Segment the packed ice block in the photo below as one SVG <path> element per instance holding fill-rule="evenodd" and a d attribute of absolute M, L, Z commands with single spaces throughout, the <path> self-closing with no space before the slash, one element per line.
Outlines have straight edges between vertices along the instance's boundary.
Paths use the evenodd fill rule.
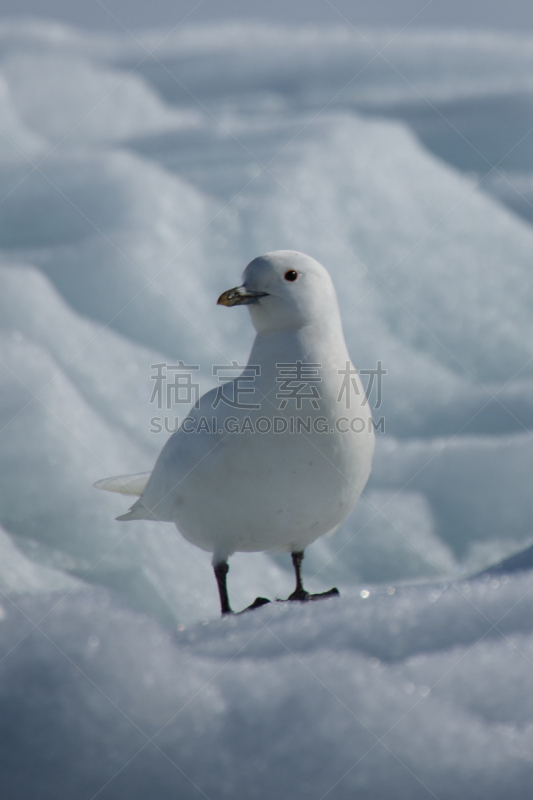
<path fill-rule="evenodd" d="M 9 798 L 136 797 L 364 797 L 527 797 L 531 783 L 531 595 L 529 570 L 478 573 L 531 545 L 533 440 L 532 229 L 525 219 L 533 166 L 530 147 L 531 40 L 521 35 L 297 29 L 245 24 L 104 36 L 32 20 L 0 25 L 0 525 L 2 767 Z M 246 312 L 229 315 L 215 305 L 220 292 L 236 284 L 246 263 L 262 252 L 285 248 L 307 251 L 325 264 L 335 280 L 351 359 L 363 371 L 384 366 L 382 397 L 370 392 L 376 421 L 383 420 L 368 492 L 338 533 L 309 547 L 303 569 L 311 591 L 340 586 L 342 600 L 295 608 L 276 603 L 252 616 L 220 621 L 209 556 L 185 542 L 171 524 L 115 522 L 128 499 L 96 492 L 91 483 L 106 476 L 150 470 L 173 425 L 187 413 L 187 403 L 161 410 L 154 401 L 154 365 L 183 363 L 191 366 L 203 392 L 218 384 L 214 366 L 245 362 L 253 336 Z M 231 561 L 232 604 L 241 609 L 257 596 L 286 597 L 293 588 L 288 555 L 239 553 Z"/>

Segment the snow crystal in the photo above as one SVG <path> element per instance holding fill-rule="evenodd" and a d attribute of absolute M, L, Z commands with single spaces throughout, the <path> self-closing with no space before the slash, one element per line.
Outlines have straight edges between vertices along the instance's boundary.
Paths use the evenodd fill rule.
<path fill-rule="evenodd" d="M 531 485 L 533 408 L 531 185 L 531 40 L 524 35 L 358 31 L 345 27 L 288 29 L 240 23 L 125 35 L 85 34 L 57 24 L 13 20 L 0 26 L 0 352 L 0 724 L 2 785 L 9 800 L 141 797 L 470 798 L 529 797 L 532 777 L 533 618 L 529 548 L 533 539 Z M 300 249 L 324 262 L 337 284 L 348 348 L 361 371 L 384 366 L 382 397 L 369 393 L 376 420 L 383 419 L 371 480 L 362 500 L 335 536 L 318 541 L 305 552 L 304 579 L 314 592 L 340 586 L 341 599 L 301 606 L 274 602 L 252 614 L 221 620 L 209 556 L 184 541 L 173 526 L 142 521 L 124 527 L 113 519 L 125 510 L 124 498 L 95 493 L 91 483 L 108 475 L 149 470 L 168 433 L 154 424 L 153 365 L 179 360 L 195 366 L 202 392 L 216 384 L 212 367 L 246 359 L 253 334 L 247 314 L 228 314 L 214 304 L 253 256 L 279 248 Z M 245 607 L 257 596 L 287 597 L 294 582 L 288 555 L 238 554 L 231 560 L 229 586 L 234 607 Z M 189 411 L 186 403 L 171 411 L 169 424 Z"/>

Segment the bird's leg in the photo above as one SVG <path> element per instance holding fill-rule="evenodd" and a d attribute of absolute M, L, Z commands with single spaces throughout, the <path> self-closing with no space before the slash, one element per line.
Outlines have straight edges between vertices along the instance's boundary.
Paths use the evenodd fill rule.
<path fill-rule="evenodd" d="M 301 574 L 301 567 L 304 556 L 304 551 L 291 552 L 293 566 L 295 571 L 296 583 L 295 591 L 289 596 L 288 600 L 306 601 L 310 599 L 310 594 L 304 589 Z"/>
<path fill-rule="evenodd" d="M 229 566 L 227 561 L 221 561 L 214 565 L 214 571 L 217 582 L 220 598 L 221 612 L 223 616 L 227 614 L 232 614 L 234 613 L 230 606 L 227 589 L 227 575 L 229 571 Z M 258 597 L 251 605 L 244 609 L 244 611 L 253 610 L 258 608 L 270 602 L 268 599 L 262 597 Z"/>
<path fill-rule="evenodd" d="M 229 569 L 228 561 L 222 561 L 214 565 L 214 571 L 219 591 L 221 610 L 222 615 L 233 613 L 229 603 L 227 588 L 227 576 Z"/>
<path fill-rule="evenodd" d="M 304 589 L 301 574 L 301 567 L 304 556 L 304 551 L 296 551 L 291 554 L 296 578 L 296 587 L 294 592 L 288 598 L 289 601 L 297 601 L 304 602 L 311 600 L 325 599 L 329 597 L 338 596 L 339 592 L 337 588 L 334 588 L 326 592 L 315 594 L 311 594 Z"/>

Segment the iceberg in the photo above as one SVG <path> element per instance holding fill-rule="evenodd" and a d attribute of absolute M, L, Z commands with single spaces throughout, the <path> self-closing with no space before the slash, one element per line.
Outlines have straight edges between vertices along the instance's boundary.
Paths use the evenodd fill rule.
<path fill-rule="evenodd" d="M 122 34 L 83 33 L 59 24 L 15 20 L 0 24 L 0 527 L 0 684 L 2 783 L 9 798 L 230 797 L 492 798 L 529 796 L 531 781 L 533 639 L 529 562 L 518 555 L 532 544 L 533 401 L 531 172 L 531 39 L 525 35 L 281 27 L 244 23 Z M 383 365 L 383 390 L 368 386 L 376 420 L 382 420 L 373 472 L 365 497 L 336 535 L 310 546 L 304 566 L 307 586 L 317 593 L 338 582 L 342 599 L 295 608 L 276 603 L 253 614 L 220 621 L 208 557 L 183 540 L 172 526 L 141 521 L 126 530 L 113 519 L 126 509 L 122 498 L 93 491 L 96 479 L 150 470 L 176 418 L 183 419 L 191 403 L 160 410 L 154 400 L 154 365 L 189 364 L 203 393 L 218 383 L 214 367 L 246 360 L 253 334 L 246 314 L 223 314 L 215 300 L 252 257 L 282 247 L 307 251 L 325 264 L 336 282 L 351 357 L 363 374 Z M 240 608 L 259 595 L 286 597 L 292 582 L 288 556 L 240 553 L 232 561 L 232 601 Z"/>

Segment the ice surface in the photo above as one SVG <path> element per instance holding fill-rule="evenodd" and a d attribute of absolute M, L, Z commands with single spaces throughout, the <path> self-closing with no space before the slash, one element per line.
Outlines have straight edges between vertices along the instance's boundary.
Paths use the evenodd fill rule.
<path fill-rule="evenodd" d="M 298 29 L 243 24 L 118 35 L 84 34 L 59 25 L 14 21 L 0 26 L 0 556 L 0 729 L 4 794 L 10 798 L 235 797 L 490 798 L 531 796 L 533 646 L 529 563 L 515 554 L 532 545 L 533 381 L 531 178 L 531 39 L 517 35 Z M 305 583 L 315 592 L 339 585 L 343 599 L 296 608 L 274 603 L 254 614 L 221 621 L 209 556 L 184 541 L 170 524 L 114 522 L 127 506 L 123 498 L 93 491 L 95 479 L 150 469 L 168 433 L 152 433 L 154 416 L 152 365 L 179 359 L 194 366 L 203 392 L 217 383 L 212 367 L 246 359 L 253 334 L 246 312 L 215 307 L 217 295 L 239 282 L 240 271 L 254 255 L 278 248 L 300 249 L 325 262 L 337 285 L 348 346 L 359 369 L 385 368 L 382 403 L 373 414 L 385 421 L 368 490 L 339 533 L 308 548 L 304 563 Z M 293 582 L 288 555 L 238 554 L 231 560 L 230 591 L 236 609 L 258 596 L 287 597 Z M 170 427 L 189 410 L 183 403 L 168 413 Z M 499 562 L 499 571 L 467 579 Z"/>
<path fill-rule="evenodd" d="M 277 604 L 245 617 L 215 621 L 172 634 L 153 620 L 122 608 L 102 590 L 45 596 L 40 601 L 27 597 L 4 603 L 1 636 L 3 786 L 15 800 L 33 795 L 60 800 L 73 796 L 187 798 L 274 797 L 451 798 L 529 797 L 532 774 L 532 599 L 528 577 L 408 588 L 298 607 Z M 20 762 L 21 745 L 33 755 L 27 763 Z"/>
<path fill-rule="evenodd" d="M 348 587 L 355 581 L 381 582 L 434 577 L 453 574 L 455 561 L 450 550 L 434 531 L 434 516 L 430 505 L 422 493 L 405 490 L 401 492 L 381 490 L 368 490 L 348 520 L 335 536 L 318 540 L 308 552 L 306 568 L 325 580 Z"/>
<path fill-rule="evenodd" d="M 183 113 L 170 109 L 161 102 L 136 74 L 107 71 L 80 58 L 56 58 L 51 54 L 45 59 L 38 55 L 22 53 L 6 59 L 3 64 L 3 72 L 11 89 L 17 111 L 24 122 L 32 129 L 38 131 L 54 146 L 67 140 L 69 144 L 86 144 L 90 142 L 110 142 L 123 139 L 131 135 L 147 134 L 187 126 L 189 119 L 197 121 L 199 114 Z"/>

